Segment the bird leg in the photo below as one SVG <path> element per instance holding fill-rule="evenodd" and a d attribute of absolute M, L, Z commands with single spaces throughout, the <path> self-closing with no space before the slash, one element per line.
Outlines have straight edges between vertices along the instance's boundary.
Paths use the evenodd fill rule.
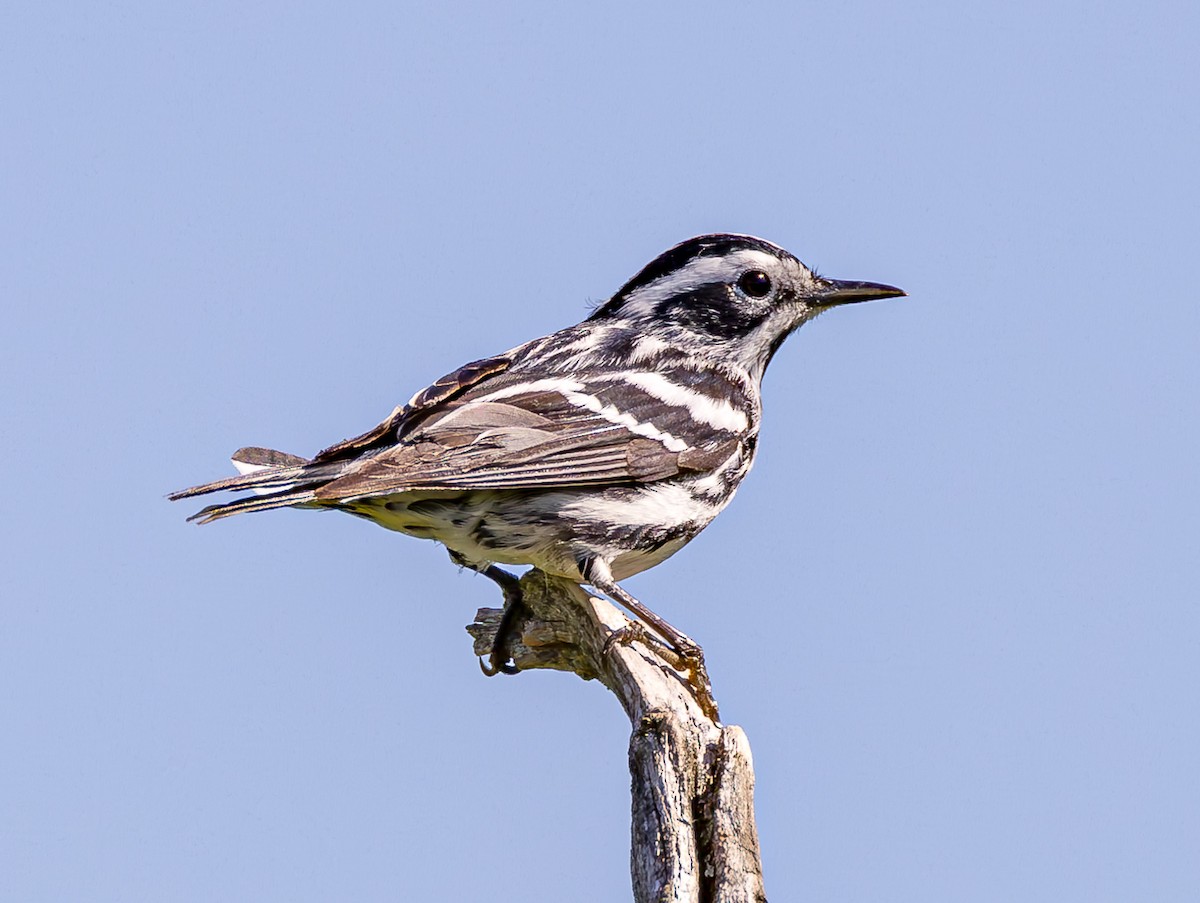
<path fill-rule="evenodd" d="M 523 602 L 519 579 L 515 575 L 492 564 L 477 564 L 469 561 L 455 551 L 449 550 L 450 558 L 456 564 L 470 569 L 488 578 L 498 585 L 504 597 L 504 605 L 487 664 L 480 658 L 480 669 L 488 677 L 501 673 L 512 675 L 521 671 L 512 661 L 508 649 L 508 643 L 515 623 L 523 608 Z"/>
<path fill-rule="evenodd" d="M 639 620 L 613 633 L 606 642 L 603 650 L 606 654 L 614 644 L 627 645 L 635 641 L 649 639 L 642 624 L 648 626 L 663 638 L 678 658 L 671 662 L 671 656 L 664 656 L 673 667 L 686 673 L 696 702 L 707 717 L 719 724 L 719 715 L 705 663 L 703 649 L 691 639 L 640 602 L 616 583 L 604 562 L 594 559 L 582 565 L 581 571 L 587 582 L 633 613 Z"/>

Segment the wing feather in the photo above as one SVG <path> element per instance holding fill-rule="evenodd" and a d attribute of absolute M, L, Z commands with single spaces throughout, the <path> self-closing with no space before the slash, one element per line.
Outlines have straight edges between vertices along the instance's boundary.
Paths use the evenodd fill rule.
<path fill-rule="evenodd" d="M 385 450 L 315 491 L 319 501 L 340 501 L 417 490 L 545 489 L 655 481 L 679 474 L 679 452 L 693 450 L 689 441 L 680 448 L 667 448 L 666 438 L 680 445 L 676 437 L 657 438 L 640 434 L 654 429 L 630 421 L 630 416 L 581 399 L 592 399 L 586 392 L 552 391 L 538 384 L 535 391 L 522 392 L 520 381 L 499 380 L 462 399 L 442 405 L 442 410 L 405 437 L 405 441 Z"/>
<path fill-rule="evenodd" d="M 356 499 L 425 490 L 550 489 L 645 483 L 717 468 L 757 432 L 754 401 L 720 372 L 679 369 L 653 374 L 609 368 L 551 376 L 513 367 L 511 354 L 470 363 L 425 388 L 370 431 L 321 451 L 312 461 L 261 449 L 242 449 L 234 456 L 252 472 L 174 494 L 181 497 L 228 489 L 249 489 L 266 494 L 207 508 L 196 516 L 202 520 L 287 505 L 333 506 Z"/>
<path fill-rule="evenodd" d="M 370 430 L 356 437 L 344 440 L 321 451 L 313 459 L 314 463 L 355 457 L 394 442 L 403 431 L 409 428 L 423 416 L 436 409 L 438 405 L 477 384 L 505 371 L 511 365 L 511 356 L 503 355 L 471 362 L 444 376 L 414 395 L 407 404 L 395 407 L 388 417 Z"/>

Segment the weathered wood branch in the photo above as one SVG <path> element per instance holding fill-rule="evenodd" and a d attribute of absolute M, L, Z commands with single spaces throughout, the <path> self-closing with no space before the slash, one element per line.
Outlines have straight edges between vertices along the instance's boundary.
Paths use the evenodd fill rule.
<path fill-rule="evenodd" d="M 727 903 L 765 900 L 753 806 L 754 773 L 748 742 L 742 729 L 710 720 L 697 704 L 683 676 L 642 643 L 605 645 L 610 636 L 630 622 L 609 601 L 590 595 L 574 583 L 533 570 L 521 580 L 524 608 L 512 633 L 520 639 L 508 645 L 514 661 L 522 670 L 551 669 L 570 671 L 587 680 L 597 679 L 616 695 L 634 727 L 628 748 L 632 783 L 632 837 L 631 866 L 636 903 L 687 901 Z M 475 638 L 475 653 L 483 657 L 490 653 L 502 611 L 485 607 L 467 629 Z"/>

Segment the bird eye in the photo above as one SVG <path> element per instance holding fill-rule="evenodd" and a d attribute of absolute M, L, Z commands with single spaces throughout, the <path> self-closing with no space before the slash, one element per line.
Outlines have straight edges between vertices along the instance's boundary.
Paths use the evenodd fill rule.
<path fill-rule="evenodd" d="M 772 285 L 770 277 L 762 271 L 752 270 L 742 274 L 737 284 L 743 293 L 754 298 L 763 298 L 771 291 Z"/>

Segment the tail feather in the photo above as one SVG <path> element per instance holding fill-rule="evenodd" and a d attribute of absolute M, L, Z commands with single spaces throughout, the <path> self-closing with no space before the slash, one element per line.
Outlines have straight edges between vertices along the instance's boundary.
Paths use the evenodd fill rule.
<path fill-rule="evenodd" d="M 347 462 L 328 462 L 314 465 L 307 459 L 270 449 L 247 447 L 234 452 L 232 459 L 241 475 L 211 482 L 171 493 L 168 497 L 172 501 L 221 491 L 250 490 L 256 495 L 224 503 L 209 505 L 187 519 L 205 523 L 235 514 L 303 504 L 314 499 L 317 487 L 337 477 L 345 470 Z"/>
<path fill-rule="evenodd" d="M 272 449 L 257 447 L 245 447 L 236 451 L 231 457 L 232 462 L 242 475 L 267 469 L 308 465 L 309 459 Z"/>
<path fill-rule="evenodd" d="M 186 520 L 203 524 L 241 513 L 247 513 L 297 505 L 312 501 L 315 495 L 312 488 L 291 491 L 283 491 L 269 495 L 245 497 L 231 502 L 209 505 L 191 516 Z"/>

